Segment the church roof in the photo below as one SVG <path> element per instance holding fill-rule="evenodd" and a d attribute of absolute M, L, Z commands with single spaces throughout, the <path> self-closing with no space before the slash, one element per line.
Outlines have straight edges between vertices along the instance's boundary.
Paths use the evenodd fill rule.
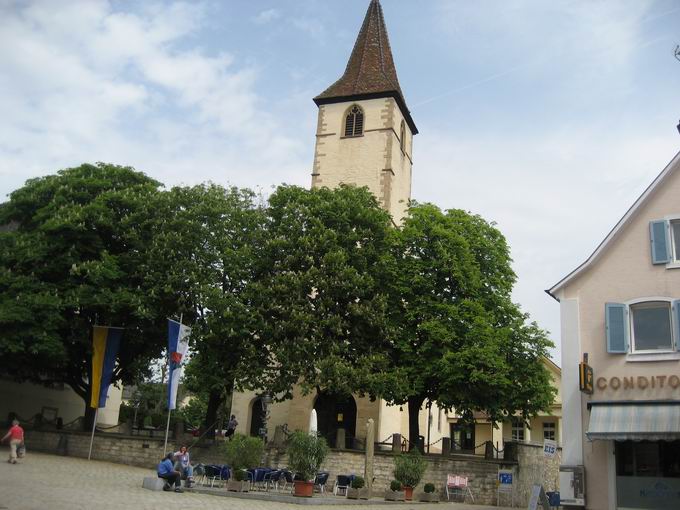
<path fill-rule="evenodd" d="M 418 133 L 417 129 L 408 109 L 399 83 L 386 29 L 382 8 L 379 0 L 371 0 L 369 7 L 344 73 L 341 78 L 320 94 L 313 99 L 317 105 L 363 99 L 386 97 L 394 97 L 398 103 L 413 133 Z"/>

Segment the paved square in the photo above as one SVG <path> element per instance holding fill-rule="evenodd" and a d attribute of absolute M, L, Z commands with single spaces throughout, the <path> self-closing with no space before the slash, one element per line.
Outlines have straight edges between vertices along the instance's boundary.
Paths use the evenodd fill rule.
<path fill-rule="evenodd" d="M 364 510 L 375 508 L 387 509 L 392 507 L 359 505 L 333 506 L 299 505 L 186 493 L 178 494 L 171 492 L 153 492 L 141 488 L 143 477 L 155 474 L 152 470 L 104 462 L 36 453 L 31 453 L 17 465 L 11 465 L 4 461 L 9 451 L 4 446 L 0 451 L 0 509 L 5 510 L 128 510 L 157 510 L 163 508 L 181 508 L 185 510 L 274 510 L 278 509 L 293 510 L 327 510 L 331 509 Z M 436 504 L 406 503 L 393 508 L 431 510 L 447 508 L 451 510 L 500 510 L 496 507 L 444 503 Z"/>

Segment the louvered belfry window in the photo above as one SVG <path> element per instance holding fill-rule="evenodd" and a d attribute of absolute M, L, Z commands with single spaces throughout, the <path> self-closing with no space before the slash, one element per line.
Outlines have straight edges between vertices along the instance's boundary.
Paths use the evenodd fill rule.
<path fill-rule="evenodd" d="M 364 118 L 363 111 L 358 106 L 354 105 L 350 110 L 346 116 L 345 129 L 345 137 L 360 136 L 363 134 L 363 130 Z"/>

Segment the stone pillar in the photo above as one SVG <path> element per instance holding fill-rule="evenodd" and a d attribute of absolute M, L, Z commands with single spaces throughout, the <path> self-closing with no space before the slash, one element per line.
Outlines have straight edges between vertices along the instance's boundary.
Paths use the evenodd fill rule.
<path fill-rule="evenodd" d="M 335 447 L 337 449 L 345 449 L 346 445 L 346 432 L 344 428 L 338 428 L 336 432 L 336 436 Z"/>
<path fill-rule="evenodd" d="M 396 454 L 402 453 L 401 452 L 401 448 L 402 438 L 401 434 L 395 432 L 392 436 L 392 452 Z"/>
<path fill-rule="evenodd" d="M 494 458 L 494 446 L 492 441 L 486 441 L 485 446 L 485 459 L 488 460 L 493 460 Z"/>
<path fill-rule="evenodd" d="M 370 492 L 372 488 L 373 478 L 374 454 L 375 433 L 374 420 L 370 418 L 368 418 L 366 427 L 367 431 L 366 438 L 365 461 L 365 466 L 364 477 L 366 486 Z"/>
<path fill-rule="evenodd" d="M 442 440 L 442 450 L 441 455 L 445 456 L 449 455 L 451 450 L 451 438 L 447 437 L 443 437 Z"/>

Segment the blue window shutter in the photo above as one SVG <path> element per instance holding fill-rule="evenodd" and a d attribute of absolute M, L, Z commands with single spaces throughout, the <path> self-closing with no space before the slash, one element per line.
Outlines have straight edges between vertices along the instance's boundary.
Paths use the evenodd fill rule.
<path fill-rule="evenodd" d="M 674 324 L 674 333 L 675 339 L 674 337 L 675 342 L 676 350 L 680 351 L 680 300 L 675 300 L 672 304 L 672 312 Z"/>
<path fill-rule="evenodd" d="M 618 303 L 606 303 L 605 307 L 606 327 L 607 349 L 607 353 L 627 353 L 629 344 L 629 314 L 627 305 Z"/>
<path fill-rule="evenodd" d="M 650 221 L 651 256 L 652 256 L 652 264 L 664 264 L 670 262 L 670 247 L 668 222 L 664 220 Z"/>

